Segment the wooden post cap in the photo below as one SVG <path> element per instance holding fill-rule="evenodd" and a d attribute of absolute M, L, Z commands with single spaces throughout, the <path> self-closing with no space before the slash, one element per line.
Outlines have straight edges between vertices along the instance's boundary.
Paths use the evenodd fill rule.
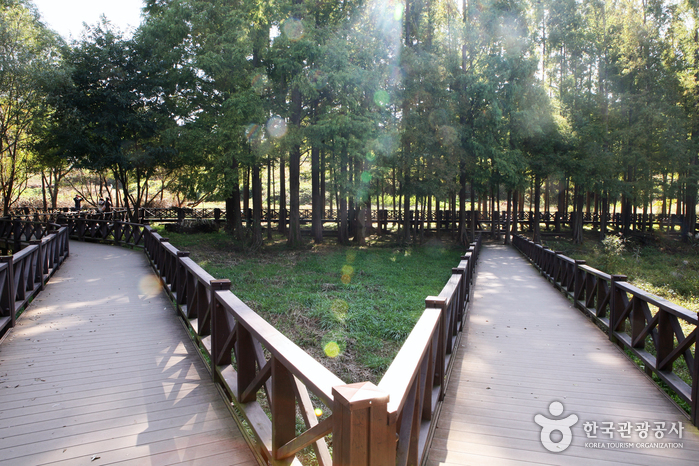
<path fill-rule="evenodd" d="M 442 297 L 432 296 L 428 296 L 425 300 L 425 304 L 426 308 L 439 309 L 445 308 L 447 303 L 447 299 Z"/>
<path fill-rule="evenodd" d="M 351 410 L 362 409 L 371 406 L 373 402 L 380 402 L 386 404 L 389 400 L 389 394 L 376 386 L 370 382 L 362 382 L 332 388 L 333 396 L 334 400 L 347 407 Z"/>
<path fill-rule="evenodd" d="M 223 291 L 230 290 L 231 286 L 231 281 L 228 279 L 215 279 L 210 281 L 210 283 L 212 290 L 217 291 Z"/>

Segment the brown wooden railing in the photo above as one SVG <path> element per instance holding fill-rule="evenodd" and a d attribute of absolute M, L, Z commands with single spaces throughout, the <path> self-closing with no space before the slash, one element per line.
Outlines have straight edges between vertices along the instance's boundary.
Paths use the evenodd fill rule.
<path fill-rule="evenodd" d="M 191 332 L 210 361 L 212 374 L 255 436 L 257 452 L 264 461 L 273 464 L 289 464 L 297 453 L 307 447 L 312 447 L 319 464 L 361 464 L 400 465 L 417 464 L 424 456 L 448 379 L 454 353 L 463 328 L 480 240 L 472 245 L 438 297 L 427 298 L 427 308 L 378 387 L 368 382 L 347 385 L 261 318 L 230 291 L 231 281 L 215 279 L 189 258 L 187 252 L 180 251 L 148 226 L 145 235 L 145 250 Z M 326 437 L 332 433 L 332 455 Z M 298 426 L 296 413 L 301 414 Z"/>
<path fill-rule="evenodd" d="M 413 465 L 423 461 L 435 426 L 468 310 L 476 262 L 480 248 L 480 239 L 471 245 L 440 294 L 426 299 L 426 309 L 378 386 L 366 381 L 348 385 L 265 321 L 232 293 L 230 280 L 217 280 L 149 226 L 92 219 L 73 219 L 61 232 L 56 248 L 46 247 L 38 254 L 28 247 L 21 257 L 66 257 L 68 232 L 75 239 L 100 241 L 143 248 L 185 323 L 208 363 L 214 381 L 230 402 L 231 410 L 254 439 L 253 448 L 263 464 L 290 465 L 301 450 L 311 449 L 319 465 Z M 37 269 L 23 266 L 17 269 L 0 266 L 0 277 L 35 277 Z M 21 286 L 33 290 L 37 282 L 27 278 Z M 7 270 L 17 270 L 15 274 L 2 274 Z M 65 256 L 57 253 L 66 250 Z"/>
<path fill-rule="evenodd" d="M 82 241 L 92 241 L 105 242 L 117 245 L 124 245 L 143 248 L 144 243 L 144 234 L 146 230 L 145 226 L 141 224 L 127 222 L 115 220 L 93 219 L 81 218 L 66 218 L 70 237 Z"/>
<path fill-rule="evenodd" d="M 22 230 L 22 243 L 26 244 L 26 238 L 35 238 L 37 234 L 39 239 L 30 239 L 27 246 L 9 256 L 0 256 L 0 335 L 4 334 L 8 329 L 14 327 L 18 313 L 41 291 L 46 283 L 69 255 L 68 230 L 64 226 L 55 230 L 39 229 L 34 225 L 27 225 Z M 12 222 L 0 222 L 0 227 L 7 235 L 4 239 L 9 243 L 14 243 L 15 239 L 19 237 L 16 229 L 6 229 L 3 224 Z"/>
<path fill-rule="evenodd" d="M 698 337 L 699 315 L 664 299 L 646 292 L 626 282 L 626 275 L 610 275 L 585 265 L 585 261 L 577 261 L 550 250 L 517 234 L 513 239 L 513 244 L 558 288 L 567 294 L 579 309 L 583 311 L 608 333 L 609 339 L 642 361 L 646 374 L 654 373 L 682 400 L 690 405 L 690 417 L 694 425 L 699 425 L 699 370 Z M 675 363 L 681 357 L 685 363 L 692 383 L 686 382 L 676 374 L 677 367 Z"/>
<path fill-rule="evenodd" d="M 185 220 L 203 220 L 226 221 L 226 210 L 218 208 L 143 207 L 138 210 L 138 220 L 157 223 L 181 222 Z M 89 207 L 77 212 L 67 208 L 46 210 L 40 209 L 20 208 L 12 210 L 12 215 L 29 220 L 35 217 L 39 220 L 57 222 L 60 217 L 85 217 L 93 219 L 110 219 L 126 221 L 129 213 L 123 208 L 112 210 L 109 214 L 100 213 L 95 209 Z M 683 225 L 684 217 L 680 215 L 642 214 L 631 213 L 628 220 L 635 230 L 651 229 L 655 225 L 662 227 L 671 227 Z M 457 211 L 432 209 L 424 212 L 412 210 L 409 213 L 411 223 L 439 223 L 441 229 L 448 229 L 458 221 Z M 404 210 L 380 209 L 372 208 L 370 212 L 371 220 L 381 226 L 402 222 L 405 214 Z M 538 221 L 548 227 L 558 223 L 571 225 L 574 215 L 570 212 L 540 212 Z M 479 224 L 490 224 L 495 217 L 500 225 L 505 225 L 508 218 L 507 212 L 478 212 L 477 217 Z M 262 209 L 262 221 L 276 223 L 282 218 L 288 220 L 288 211 Z M 532 211 L 521 211 L 510 214 L 510 221 L 515 219 L 531 228 L 535 215 Z M 619 228 L 624 224 L 621 213 L 607 213 L 606 218 L 607 226 Z M 596 225 L 602 222 L 602 213 L 584 212 L 583 223 Z M 324 209 L 322 216 L 322 222 L 339 222 L 339 212 L 335 209 Z M 299 209 L 301 223 L 309 223 L 312 218 L 312 209 Z M 241 219 L 252 219 L 252 209 L 241 209 Z M 471 212 L 466 210 L 466 219 L 470 218 Z M 699 222 L 695 226 L 699 230 Z"/>

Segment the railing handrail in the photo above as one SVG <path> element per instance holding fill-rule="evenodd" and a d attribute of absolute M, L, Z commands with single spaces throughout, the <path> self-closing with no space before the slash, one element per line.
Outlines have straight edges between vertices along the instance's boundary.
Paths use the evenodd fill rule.
<path fill-rule="evenodd" d="M 626 276 L 607 274 L 584 264 L 584 261 L 576 261 L 555 252 L 553 261 L 559 261 L 574 266 L 573 276 L 565 276 L 567 283 L 557 282 L 560 274 L 550 275 L 541 256 L 533 252 L 542 250 L 541 246 L 520 235 L 513 235 L 513 244 L 558 288 L 574 300 L 575 306 L 600 325 L 608 334 L 610 340 L 642 360 L 647 374 L 655 373 L 681 399 L 689 403 L 690 419 L 694 425 L 699 425 L 699 336 L 699 315 L 687 309 L 626 282 Z M 674 362 L 681 357 L 685 359 L 691 380 L 688 384 L 674 373 Z M 678 319 L 696 327 L 689 334 L 685 334 Z M 656 355 L 651 354 L 644 349 L 649 338 Z M 651 317 L 650 305 L 657 307 L 657 313 Z M 695 354 L 691 354 L 691 345 L 695 347 Z M 630 335 L 625 332 L 630 328 Z"/>
<path fill-rule="evenodd" d="M 627 282 L 617 282 L 615 286 L 624 291 L 636 297 L 642 298 L 644 301 L 685 320 L 694 325 L 699 325 L 699 320 L 696 313 L 693 313 L 687 309 L 670 301 L 639 288 Z"/>

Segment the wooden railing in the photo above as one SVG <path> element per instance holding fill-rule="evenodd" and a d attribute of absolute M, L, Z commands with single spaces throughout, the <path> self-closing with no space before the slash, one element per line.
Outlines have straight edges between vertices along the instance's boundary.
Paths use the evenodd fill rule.
<path fill-rule="evenodd" d="M 439 296 L 426 298 L 427 308 L 378 386 L 369 382 L 346 384 L 261 318 L 230 291 L 230 280 L 217 280 L 150 227 L 146 227 L 144 245 L 156 271 L 198 344 L 209 360 L 211 373 L 256 439 L 256 451 L 265 463 L 290 465 L 298 451 L 311 447 L 320 465 L 345 464 L 405 465 L 418 464 L 424 456 L 433 430 L 467 312 L 475 264 L 480 247 L 480 241 L 473 243 Z"/>
<path fill-rule="evenodd" d="M 435 426 L 467 314 L 480 240 L 471 245 L 440 294 L 426 299 L 426 309 L 378 386 L 366 381 L 348 385 L 265 321 L 231 292 L 231 282 L 213 277 L 149 226 L 93 219 L 73 219 L 67 226 L 19 252 L 0 265 L 0 277 L 4 289 L 16 290 L 15 294 L 0 295 L 1 302 L 14 296 L 26 303 L 68 254 L 68 233 L 74 239 L 97 241 L 143 248 L 165 288 L 208 362 L 214 381 L 229 400 L 231 409 L 245 431 L 253 435 L 255 452 L 263 463 L 277 465 L 298 464 L 297 453 L 309 448 L 319 465 L 413 465 L 423 461 Z"/>
<path fill-rule="evenodd" d="M 141 207 L 138 212 L 138 220 L 156 223 L 181 222 L 185 220 L 203 220 L 226 221 L 226 210 L 218 208 Z M 71 209 L 41 209 L 19 208 L 12 210 L 12 215 L 27 220 L 34 218 L 40 221 L 58 222 L 60 217 L 84 217 L 92 219 L 99 219 L 127 221 L 128 213 L 124 208 L 114 209 L 109 214 L 99 213 L 95 208 L 85 208 L 78 212 Z M 672 214 L 665 215 L 657 214 L 635 214 L 631 213 L 628 221 L 638 229 L 650 228 L 654 225 L 665 227 L 671 227 L 683 225 L 684 216 Z M 441 229 L 447 229 L 458 221 L 458 211 L 431 209 L 433 210 L 423 212 L 412 210 L 409 213 L 411 223 L 439 223 Z M 392 223 L 402 222 L 405 214 L 404 210 L 381 209 L 371 208 L 370 213 L 371 221 L 382 226 Z M 540 212 L 539 222 L 548 226 L 558 223 L 571 225 L 574 215 L 570 212 Z M 262 209 L 262 221 L 276 223 L 282 218 L 288 220 L 288 211 L 281 212 L 277 209 Z M 531 227 L 535 214 L 531 211 L 521 211 L 510 214 L 510 221 L 516 220 Z M 586 211 L 583 215 L 583 223 L 596 225 L 602 222 L 603 214 Z M 609 226 L 622 227 L 623 221 L 621 213 L 606 213 L 606 221 Z M 339 222 L 339 212 L 335 209 L 323 209 L 322 222 Z M 495 216 L 492 212 L 483 212 L 477 211 L 478 224 L 490 224 Z M 309 223 L 312 218 L 312 209 L 299 209 L 301 223 Z M 500 225 L 505 225 L 508 218 L 507 211 L 499 211 L 496 216 Z M 252 209 L 241 209 L 241 219 L 252 219 Z M 466 210 L 466 220 L 470 219 L 471 212 Z M 695 227 L 699 230 L 699 222 Z"/>
<path fill-rule="evenodd" d="M 68 229 L 64 227 L 54 230 L 43 230 L 39 239 L 33 239 L 29 240 L 29 244 L 10 256 L 0 256 L 0 335 L 4 334 L 8 329 L 14 327 L 17 315 L 43 288 L 46 283 L 69 255 Z M 21 230 L 24 239 L 28 236 L 32 238 L 40 231 L 32 225 L 28 225 Z M 14 243 L 14 239 L 18 238 L 16 229 L 5 230 L 7 235 L 4 239 L 8 242 Z M 29 231 L 34 231 L 31 235 L 27 235 Z"/>
<path fill-rule="evenodd" d="M 607 332 L 610 340 L 628 351 L 642 361 L 646 374 L 655 374 L 682 400 L 690 406 L 690 417 L 694 425 L 699 425 L 699 370 L 698 337 L 699 315 L 664 299 L 646 292 L 626 282 L 626 275 L 610 275 L 585 265 L 585 261 L 574 260 L 536 244 L 517 234 L 513 239 L 513 244 L 558 288 L 567 294 L 575 304 Z M 687 382 L 677 375 L 678 367 L 676 363 L 682 357 L 692 383 Z"/>
<path fill-rule="evenodd" d="M 105 242 L 117 245 L 126 245 L 134 247 L 143 247 L 144 243 L 144 234 L 146 230 L 145 226 L 141 224 L 127 222 L 115 220 L 93 219 L 81 218 L 79 217 L 66 219 L 70 237 L 82 241 L 92 241 Z"/>
<path fill-rule="evenodd" d="M 398 435 L 395 464 L 400 466 L 421 464 L 427 452 L 436 423 L 454 361 L 453 355 L 458 347 L 468 310 L 471 294 L 472 281 L 481 240 L 480 235 L 476 242 L 472 244 L 457 267 L 452 269 L 452 276 L 438 296 L 426 298 L 426 309 L 379 384 L 378 389 L 388 394 L 388 417 L 390 432 Z"/>

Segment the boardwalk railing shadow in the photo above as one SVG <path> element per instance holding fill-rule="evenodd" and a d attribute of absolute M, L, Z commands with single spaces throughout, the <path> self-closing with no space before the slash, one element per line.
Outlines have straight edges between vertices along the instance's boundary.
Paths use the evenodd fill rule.
<path fill-rule="evenodd" d="M 68 237 L 142 248 L 206 359 L 214 381 L 230 402 L 229 406 L 244 431 L 253 436 L 257 453 L 264 463 L 276 465 L 297 464 L 296 454 L 310 447 L 319 465 L 414 465 L 423 462 L 433 433 L 467 314 L 476 263 L 481 244 L 479 239 L 471 244 L 440 294 L 426 299 L 426 309 L 378 386 L 368 382 L 346 384 L 259 316 L 232 293 L 230 281 L 213 277 L 149 226 L 119 221 L 72 218 L 66 226 L 16 253 L 12 258 L 34 256 L 25 250 L 38 247 L 37 257 L 31 264 L 41 263 L 41 276 L 57 267 L 68 254 Z M 0 228 L 7 245 L 14 244 L 16 228 L 6 226 L 12 220 L 1 220 Z M 37 267 L 27 269 L 28 277 L 38 276 Z M 5 269 L 0 267 L 0 280 Z M 51 257 L 50 264 L 42 258 Z"/>
<path fill-rule="evenodd" d="M 578 308 L 589 316 L 602 329 L 606 331 L 611 341 L 641 360 L 648 375 L 654 374 L 668 386 L 680 399 L 689 404 L 691 422 L 699 426 L 699 370 L 698 337 L 699 315 L 664 299 L 646 292 L 626 282 L 627 277 L 623 275 L 610 275 L 588 266 L 581 260 L 575 260 L 537 244 L 519 235 L 514 235 L 512 244 L 525 255 L 554 286 L 569 296 Z M 691 379 L 691 385 L 676 374 L 676 360 L 683 358 Z M 684 328 L 693 328 L 687 334 Z M 693 345 L 695 349 L 693 356 L 691 349 Z"/>

